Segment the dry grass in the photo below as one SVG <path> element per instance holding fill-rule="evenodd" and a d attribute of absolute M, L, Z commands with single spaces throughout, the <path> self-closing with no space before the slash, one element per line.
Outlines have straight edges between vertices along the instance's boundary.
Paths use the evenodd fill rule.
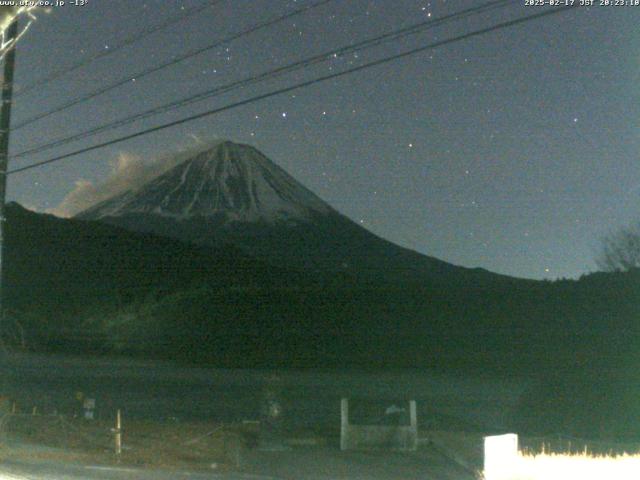
<path fill-rule="evenodd" d="M 485 480 L 564 480 L 569 479 L 592 480 L 637 480 L 640 476 L 640 454 L 602 455 L 594 455 L 587 453 L 575 454 L 557 454 L 551 453 L 521 454 L 511 461 L 505 464 L 503 469 L 490 475 L 484 475 Z"/>

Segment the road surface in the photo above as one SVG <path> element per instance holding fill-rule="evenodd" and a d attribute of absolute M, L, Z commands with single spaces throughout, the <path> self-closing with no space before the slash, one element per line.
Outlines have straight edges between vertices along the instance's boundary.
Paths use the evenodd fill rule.
<path fill-rule="evenodd" d="M 138 469 L 126 467 L 111 467 L 44 462 L 20 462 L 7 460 L 0 464 L 0 480 L 127 480 L 131 479 L 150 480 L 336 480 L 477 480 L 471 472 L 437 451 L 425 448 L 415 453 L 373 452 L 343 452 L 327 447 L 307 447 L 281 451 L 251 451 L 244 459 L 240 471 L 233 473 L 203 473 Z"/>

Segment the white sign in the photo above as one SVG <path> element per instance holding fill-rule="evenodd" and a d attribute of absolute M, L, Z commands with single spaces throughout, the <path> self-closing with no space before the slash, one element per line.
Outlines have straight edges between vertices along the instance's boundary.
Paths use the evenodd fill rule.
<path fill-rule="evenodd" d="M 484 474 L 486 480 L 501 480 L 511 478 L 510 475 L 515 471 L 518 460 L 518 438 L 517 434 L 507 434 L 496 436 L 489 436 L 484 438 Z"/>

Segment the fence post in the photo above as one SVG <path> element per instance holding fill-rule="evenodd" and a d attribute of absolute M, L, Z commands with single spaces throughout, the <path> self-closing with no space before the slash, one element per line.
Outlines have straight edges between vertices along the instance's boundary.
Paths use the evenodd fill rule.
<path fill-rule="evenodd" d="M 418 444 L 418 433 L 417 410 L 416 400 L 411 400 L 409 403 L 410 413 L 410 424 L 413 436 L 412 440 L 412 444 L 408 447 L 412 450 L 417 450 Z"/>
<path fill-rule="evenodd" d="M 349 417 L 349 406 L 348 399 L 344 398 L 341 401 L 341 438 L 340 442 L 341 450 L 344 451 L 348 449 Z"/>
<path fill-rule="evenodd" d="M 119 460 L 122 450 L 122 437 L 121 412 L 118 408 L 116 418 L 116 425 L 114 430 L 115 448 L 115 453 Z"/>

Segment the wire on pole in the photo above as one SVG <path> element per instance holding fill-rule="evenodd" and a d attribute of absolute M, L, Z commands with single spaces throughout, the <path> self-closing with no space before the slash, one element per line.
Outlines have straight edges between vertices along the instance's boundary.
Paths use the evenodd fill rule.
<path fill-rule="evenodd" d="M 128 46 L 140 41 L 149 36 L 157 32 L 167 28 L 203 11 L 208 8 L 222 2 L 224 0 L 211 0 L 206 4 L 184 10 L 180 15 L 174 16 L 159 24 L 143 30 L 125 39 L 120 43 L 112 46 L 107 50 L 103 50 L 92 56 L 81 60 L 76 63 L 53 72 L 50 76 L 44 77 L 29 84 L 14 94 L 16 98 L 26 94 L 46 84 L 63 77 L 98 60 L 113 54 Z"/>
<path fill-rule="evenodd" d="M 199 48 L 178 56 L 169 61 L 153 67 L 148 68 L 127 76 L 118 80 L 113 83 L 71 100 L 48 111 L 40 113 L 20 122 L 13 126 L 13 130 L 18 130 L 37 121 L 66 110 L 72 107 L 86 102 L 124 85 L 131 84 L 134 79 L 137 81 L 152 74 L 156 73 L 166 68 L 174 66 L 184 61 L 253 33 L 304 13 L 310 10 L 326 4 L 335 0 L 321 0 L 319 2 L 300 8 L 274 19 L 260 23 L 240 32 L 224 38 L 204 47 Z M 66 70 L 60 74 L 68 74 L 70 70 Z"/>
<path fill-rule="evenodd" d="M 331 49 L 302 60 L 233 82 L 153 108 L 137 114 L 121 118 L 70 136 L 60 138 L 22 151 L 11 157 L 15 159 L 41 152 L 89 137 L 145 119 L 230 92 L 234 90 L 275 78 L 327 61 L 330 57 L 358 53 L 376 46 L 427 30 L 454 21 L 506 6 L 512 0 L 495 0 L 480 6 L 464 10 L 436 19 L 420 22 L 416 24 L 335 49 Z"/>
<path fill-rule="evenodd" d="M 504 22 L 444 40 L 436 42 L 393 55 L 339 72 L 323 76 L 255 96 L 178 120 L 167 123 L 84 148 L 29 165 L 11 170 L 8 175 L 19 173 L 63 160 L 75 156 L 129 140 L 203 118 L 289 92 L 309 87 L 326 81 L 335 79 L 410 56 L 443 46 L 459 42 L 467 39 L 524 23 L 541 18 L 562 13 L 578 7 L 574 6 L 559 7 L 539 13 Z"/>

